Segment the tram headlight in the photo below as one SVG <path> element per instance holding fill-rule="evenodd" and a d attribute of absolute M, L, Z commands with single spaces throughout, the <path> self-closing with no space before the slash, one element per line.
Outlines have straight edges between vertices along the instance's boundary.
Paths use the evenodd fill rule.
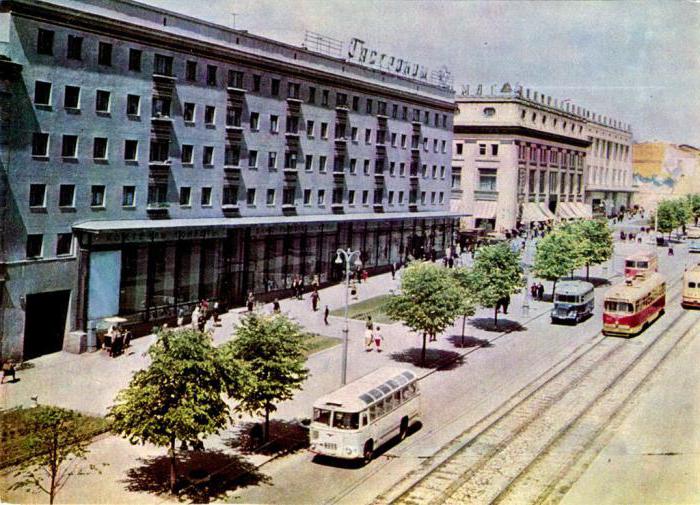
<path fill-rule="evenodd" d="M 356 451 L 355 448 L 351 447 L 346 447 L 345 449 L 345 453 L 349 456 L 350 456 L 357 452 Z"/>

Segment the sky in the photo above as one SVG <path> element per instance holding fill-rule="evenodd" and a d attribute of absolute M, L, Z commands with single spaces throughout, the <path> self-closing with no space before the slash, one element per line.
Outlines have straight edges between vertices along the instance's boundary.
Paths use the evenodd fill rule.
<path fill-rule="evenodd" d="M 240 29 L 295 45 L 303 44 L 305 29 L 344 41 L 346 53 L 349 42 L 354 36 L 383 52 L 435 69 L 445 66 L 452 72 L 457 93 L 466 85 L 484 84 L 484 90 L 507 82 L 570 101 L 594 112 L 631 124 L 636 142 L 654 140 L 700 146 L 700 1 L 680 0 L 636 1 L 507 1 L 309 0 L 138 0 L 149 4 L 228 26 Z"/>

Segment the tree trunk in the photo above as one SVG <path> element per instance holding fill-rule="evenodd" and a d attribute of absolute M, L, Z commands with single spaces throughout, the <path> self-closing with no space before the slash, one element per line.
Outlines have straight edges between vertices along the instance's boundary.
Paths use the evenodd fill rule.
<path fill-rule="evenodd" d="M 422 366 L 425 362 L 426 352 L 426 347 L 427 343 L 426 342 L 427 334 L 425 331 L 423 334 L 423 342 L 421 356 L 421 364 Z"/>
<path fill-rule="evenodd" d="M 557 281 L 558 280 L 554 280 L 553 284 L 552 297 L 552 302 L 554 302 L 554 295 L 556 287 Z"/>
<path fill-rule="evenodd" d="M 494 306 L 494 323 L 495 327 L 498 327 L 498 321 L 497 317 L 498 313 L 498 306 L 499 304 L 497 303 L 495 308 Z"/>
<path fill-rule="evenodd" d="M 270 406 L 268 401 L 265 406 L 265 423 L 264 428 L 263 441 L 266 442 L 269 440 L 269 420 Z"/>
<path fill-rule="evenodd" d="M 463 321 L 461 337 L 461 346 L 463 349 L 464 345 L 465 328 L 466 322 L 466 315 L 463 316 Z"/>
<path fill-rule="evenodd" d="M 50 505 L 52 505 L 54 502 L 56 491 L 56 479 L 58 472 L 58 454 L 57 456 L 58 448 L 58 432 L 54 430 L 51 451 L 51 459 L 50 463 L 51 479 L 49 491 L 49 501 Z"/>
<path fill-rule="evenodd" d="M 170 459 L 170 490 L 171 494 L 175 494 L 176 484 L 176 459 L 175 444 L 176 442 L 175 437 L 171 437 L 169 453 Z"/>
<path fill-rule="evenodd" d="M 586 281 L 589 281 L 589 276 L 590 264 L 588 263 L 586 263 Z"/>

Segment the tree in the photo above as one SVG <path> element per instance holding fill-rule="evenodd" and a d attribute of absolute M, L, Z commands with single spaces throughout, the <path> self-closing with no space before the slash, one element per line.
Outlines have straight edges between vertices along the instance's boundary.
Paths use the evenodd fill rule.
<path fill-rule="evenodd" d="M 686 196 L 691 216 L 694 220 L 696 227 L 700 218 L 700 194 L 691 194 Z"/>
<path fill-rule="evenodd" d="M 15 476 L 21 479 L 12 485 L 9 489 L 38 489 L 49 496 L 49 503 L 53 505 L 55 497 L 72 475 L 84 475 L 90 471 L 99 471 L 94 465 L 80 466 L 77 461 L 86 459 L 90 439 L 80 435 L 77 425 L 81 420 L 75 412 L 51 406 L 37 407 L 33 425 L 24 442 L 32 458 L 21 464 Z"/>
<path fill-rule="evenodd" d="M 571 227 L 571 230 L 575 238 L 578 262 L 586 265 L 586 280 L 589 280 L 590 266 L 602 263 L 612 257 L 614 251 L 613 238 L 607 220 L 583 220 L 575 222 Z"/>
<path fill-rule="evenodd" d="M 156 342 L 147 351 L 152 361 L 148 368 L 135 372 L 127 388 L 119 392 L 108 415 L 112 422 L 112 431 L 128 439 L 132 444 L 149 443 L 162 447 L 169 447 L 170 467 L 170 490 L 174 493 L 176 485 L 176 439 L 188 443 L 199 443 L 199 437 L 215 433 L 225 426 L 229 418 L 228 408 L 221 395 L 225 385 L 217 352 L 207 335 L 193 330 L 160 331 Z"/>
<path fill-rule="evenodd" d="M 576 238 L 572 232 L 568 229 L 562 228 L 558 228 L 549 233 L 537 243 L 536 251 L 533 268 L 533 272 L 536 276 L 553 282 L 553 294 L 557 282 L 560 278 L 565 276 L 579 266 L 580 258 L 578 254 Z"/>
<path fill-rule="evenodd" d="M 672 200 L 675 219 L 676 223 L 676 227 L 684 226 L 683 230 L 685 231 L 685 227 L 686 223 L 690 220 L 691 216 L 691 212 L 688 200 L 681 198 L 677 198 L 679 199 Z"/>
<path fill-rule="evenodd" d="M 520 263 L 520 255 L 504 243 L 479 248 L 476 253 L 468 282 L 476 302 L 481 306 L 494 309 L 494 324 L 498 326 L 498 305 L 505 298 L 516 293 L 525 285 L 525 281 Z"/>
<path fill-rule="evenodd" d="M 463 320 L 461 338 L 461 345 L 464 346 L 466 319 L 473 316 L 476 312 L 476 304 L 471 290 L 471 286 L 469 281 L 470 277 L 470 270 L 466 267 L 452 269 L 452 275 L 456 283 L 462 290 L 462 302 L 461 313 Z"/>
<path fill-rule="evenodd" d="M 433 263 L 425 262 L 412 262 L 405 270 L 402 276 L 400 294 L 391 297 L 385 304 L 385 310 L 392 319 L 400 320 L 413 331 L 422 334 L 421 365 L 425 362 L 427 339 L 435 340 L 437 335 L 454 323 L 455 319 L 464 313 L 463 300 L 463 291 L 455 282 L 448 270 Z"/>
<path fill-rule="evenodd" d="M 293 398 L 294 392 L 300 389 L 308 374 L 305 364 L 309 335 L 303 331 L 302 327 L 282 314 L 271 315 L 252 313 L 243 319 L 234 330 L 234 338 L 222 346 L 220 350 L 226 362 L 237 361 L 244 364 L 249 381 L 232 394 L 239 402 L 238 409 L 252 415 L 260 415 L 264 413 L 265 419 L 263 438 L 267 442 L 269 435 L 269 414 L 277 410 L 275 404 Z"/>
<path fill-rule="evenodd" d="M 657 205 L 656 218 L 656 229 L 662 233 L 669 233 L 669 239 L 670 237 L 670 233 L 679 225 L 678 220 L 678 215 L 672 200 L 663 200 Z"/>

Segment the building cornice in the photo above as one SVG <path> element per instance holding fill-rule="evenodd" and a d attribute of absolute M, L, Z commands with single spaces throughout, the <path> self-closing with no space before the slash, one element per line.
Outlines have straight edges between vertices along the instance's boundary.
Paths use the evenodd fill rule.
<path fill-rule="evenodd" d="M 514 126 L 506 125 L 502 126 L 492 125 L 454 125 L 454 134 L 475 134 L 479 135 L 488 134 L 492 134 L 527 137 L 572 145 L 577 147 L 586 148 L 592 144 L 587 140 L 561 135 L 521 126 Z"/>

